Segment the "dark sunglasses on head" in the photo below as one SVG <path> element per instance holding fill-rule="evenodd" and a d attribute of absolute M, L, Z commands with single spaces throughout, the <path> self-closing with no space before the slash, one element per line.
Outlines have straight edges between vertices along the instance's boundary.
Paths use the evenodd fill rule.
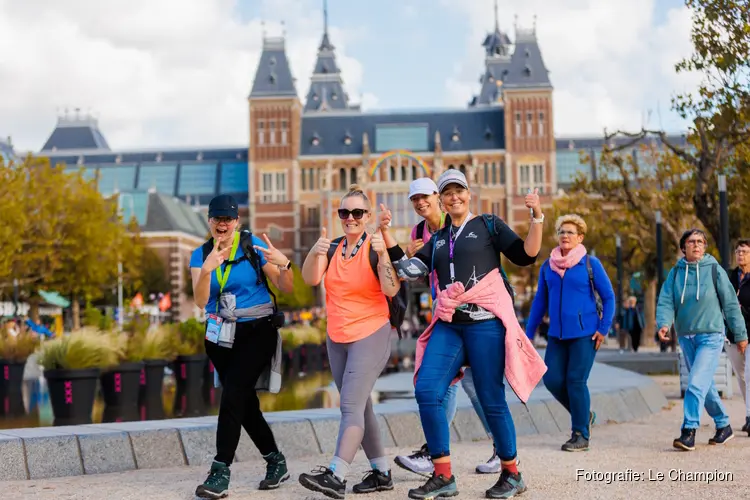
<path fill-rule="evenodd" d="M 362 209 L 358 209 L 350 210 L 341 208 L 343 209 L 338 209 L 338 214 L 340 219 L 344 220 L 348 219 L 351 214 L 355 220 L 359 220 L 363 218 L 364 214 L 368 213 L 368 210 Z"/>

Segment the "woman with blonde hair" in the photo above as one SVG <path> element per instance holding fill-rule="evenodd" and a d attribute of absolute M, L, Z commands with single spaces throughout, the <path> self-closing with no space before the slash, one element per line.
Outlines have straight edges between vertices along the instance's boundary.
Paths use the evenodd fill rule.
<path fill-rule="evenodd" d="M 572 416 L 572 438 L 562 445 L 562 451 L 584 451 L 589 449 L 590 429 L 595 420 L 595 414 L 590 409 L 590 397 L 587 382 L 594 361 L 595 355 L 611 326 L 615 311 L 615 295 L 606 271 L 598 259 L 588 254 L 583 242 L 588 226 L 579 215 L 572 214 L 559 217 L 555 226 L 558 239 L 558 245 L 541 267 L 536 295 L 533 301 L 526 329 L 527 336 L 531 339 L 546 312 L 550 319 L 545 359 L 548 370 L 543 378 L 545 386 Z"/>
<path fill-rule="evenodd" d="M 360 444 L 373 468 L 361 482 L 353 487 L 354 493 L 367 493 L 394 489 L 388 461 L 386 457 L 370 395 L 390 356 L 392 330 L 389 307 L 386 297 L 394 297 L 400 291 L 400 283 L 393 268 L 381 232 L 370 235 L 366 232 L 366 225 L 373 215 L 368 197 L 358 185 L 352 185 L 342 200 L 338 213 L 345 236 L 332 241 L 327 238 L 326 229 L 322 229 L 321 236 L 307 256 L 302 268 L 303 279 L 309 285 L 317 287 L 325 277 L 327 320 L 327 345 L 329 362 L 335 383 L 340 393 L 341 420 L 335 453 L 328 466 L 299 476 L 301 486 L 333 498 L 344 499 L 346 490 L 346 477 Z"/>

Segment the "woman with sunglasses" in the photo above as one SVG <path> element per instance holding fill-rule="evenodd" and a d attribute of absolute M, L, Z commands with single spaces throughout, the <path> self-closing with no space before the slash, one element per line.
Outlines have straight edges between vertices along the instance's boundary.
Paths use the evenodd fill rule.
<path fill-rule="evenodd" d="M 346 490 L 346 477 L 360 444 L 373 468 L 362 481 L 353 487 L 354 493 L 367 493 L 394 489 L 388 461 L 386 457 L 370 395 L 376 382 L 390 356 L 392 330 L 386 296 L 394 297 L 400 289 L 400 283 L 392 267 L 381 233 L 367 235 L 366 225 L 372 218 L 370 202 L 360 186 L 352 185 L 342 200 L 338 212 L 344 234 L 330 254 L 332 244 L 323 228 L 319 239 L 306 257 L 302 270 L 303 279 L 308 285 L 317 286 L 325 278 L 327 321 L 327 344 L 330 367 L 340 395 L 341 421 L 335 453 L 327 467 L 321 467 L 310 474 L 301 474 L 299 481 L 304 487 L 332 498 L 344 499 Z M 371 266 L 377 261 L 376 271 Z"/>
<path fill-rule="evenodd" d="M 591 428 L 597 417 L 590 407 L 590 395 L 587 383 L 597 351 L 610 329 L 615 313 L 615 297 L 612 285 L 604 267 L 598 259 L 588 254 L 583 242 L 587 231 L 586 222 L 577 214 L 559 216 L 555 226 L 558 237 L 558 246 L 552 250 L 550 257 L 540 269 L 537 291 L 533 301 L 526 329 L 527 337 L 532 338 L 545 313 L 551 318 L 545 357 L 548 370 L 543 378 L 546 389 L 565 407 L 571 417 L 571 438 L 561 446 L 562 451 L 575 452 L 588 450 Z M 601 309 L 598 304 L 596 294 L 601 298 Z"/>
<path fill-rule="evenodd" d="M 256 391 L 256 384 L 276 354 L 279 337 L 277 327 L 273 324 L 274 307 L 266 285 L 259 277 L 253 264 L 261 266 L 263 272 L 277 288 L 287 293 L 293 292 L 293 274 L 290 270 L 291 262 L 263 235 L 264 241 L 252 235 L 252 247 L 256 251 L 255 255 L 246 255 L 240 242 L 238 203 L 230 195 L 220 195 L 211 200 L 208 211 L 211 239 L 192 253 L 190 263 L 195 304 L 207 313 L 205 348 L 208 355 L 216 370 L 223 389 L 219 412 L 216 440 L 217 452 L 206 481 L 197 487 L 196 496 L 200 498 L 221 498 L 227 496 L 230 478 L 230 469 L 243 427 L 267 463 L 265 478 L 260 483 L 260 489 L 274 489 L 289 478 L 285 457 L 278 449 L 273 433 L 262 413 Z M 211 249 L 205 256 L 204 245 Z"/>

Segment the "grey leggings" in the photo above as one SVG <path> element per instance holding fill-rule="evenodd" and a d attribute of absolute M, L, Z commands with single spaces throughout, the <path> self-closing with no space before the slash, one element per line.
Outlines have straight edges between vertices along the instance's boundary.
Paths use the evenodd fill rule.
<path fill-rule="evenodd" d="M 381 458 L 385 453 L 381 440 L 379 428 L 372 406 L 371 393 L 375 383 L 382 372 L 391 353 L 391 326 L 389 322 L 366 338 L 350 343 L 337 343 L 328 338 L 327 343 L 329 361 L 334 380 L 340 393 L 341 420 L 335 456 L 351 464 L 361 443 L 368 459 Z"/>

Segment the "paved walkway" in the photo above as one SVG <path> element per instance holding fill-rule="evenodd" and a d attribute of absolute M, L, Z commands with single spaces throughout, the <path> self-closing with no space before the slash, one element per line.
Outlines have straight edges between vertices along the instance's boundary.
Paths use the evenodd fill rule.
<path fill-rule="evenodd" d="M 681 400 L 671 399 L 671 408 L 643 420 L 620 425 L 612 424 L 595 427 L 591 450 L 587 453 L 567 454 L 559 451 L 559 446 L 567 437 L 562 433 L 551 436 L 524 436 L 518 439 L 522 467 L 529 489 L 521 498 L 546 500 L 690 498 L 735 499 L 750 498 L 750 437 L 736 433 L 736 438 L 723 447 L 709 447 L 706 443 L 714 431 L 707 418 L 698 434 L 699 445 L 695 453 L 675 452 L 671 447 L 671 441 L 678 434 L 681 421 Z M 190 500 L 196 485 L 205 477 L 206 467 L 184 467 L 175 469 L 143 470 L 124 473 L 73 477 L 36 481 L 20 481 L 0 483 L 4 498 L 23 499 L 96 499 L 111 498 L 121 500 L 151 498 L 162 500 Z M 292 462 L 293 479 L 276 492 L 259 492 L 255 488 L 263 473 L 261 462 L 238 463 L 234 466 L 230 499 L 287 500 L 322 500 L 326 498 L 303 489 L 296 482 L 297 475 L 327 461 L 328 456 L 318 456 Z M 459 480 L 460 498 L 483 498 L 485 489 L 496 480 L 496 476 L 478 476 L 472 472 L 475 464 L 486 459 L 490 452 L 489 442 L 454 446 L 454 470 Z M 396 489 L 392 492 L 370 495 L 364 498 L 388 500 L 407 498 L 407 490 L 421 484 L 421 478 L 395 468 Z M 675 480 L 669 478 L 676 470 L 685 473 L 715 472 L 732 477 L 707 484 L 684 476 Z M 735 429 L 744 423 L 744 406 L 739 397 L 726 401 Z M 678 378 L 672 376 L 659 378 L 666 394 L 673 398 L 679 396 Z M 586 473 L 620 473 L 608 483 L 605 476 L 593 481 L 578 477 L 577 468 Z M 349 483 L 356 482 L 366 469 L 366 463 L 359 453 Z M 410 451 L 389 449 L 389 456 Z M 641 480 L 634 480 L 632 472 L 642 474 Z M 351 493 L 348 498 L 359 498 Z"/>

